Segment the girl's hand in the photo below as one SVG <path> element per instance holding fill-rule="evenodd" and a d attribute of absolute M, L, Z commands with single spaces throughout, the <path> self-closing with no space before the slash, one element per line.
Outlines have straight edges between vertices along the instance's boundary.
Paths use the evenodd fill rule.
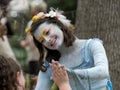
<path fill-rule="evenodd" d="M 50 65 L 52 69 L 53 73 L 52 72 L 53 78 L 53 79 L 56 84 L 59 88 L 59 89 L 61 88 L 65 88 L 63 87 L 67 88 L 65 87 L 71 87 L 69 85 L 69 81 L 67 72 L 64 65 L 60 65 L 57 61 L 52 60 L 52 63 Z M 61 89 L 61 90 L 65 90 L 63 89 Z"/>

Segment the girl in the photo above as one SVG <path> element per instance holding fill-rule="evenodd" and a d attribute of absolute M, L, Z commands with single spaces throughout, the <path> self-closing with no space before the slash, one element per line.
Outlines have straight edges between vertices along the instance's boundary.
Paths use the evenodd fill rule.
<path fill-rule="evenodd" d="M 0 90 L 26 90 L 24 89 L 25 87 L 25 81 L 22 70 L 18 63 L 14 60 L 11 58 L 7 58 L 1 55 L 0 56 Z"/>
<path fill-rule="evenodd" d="M 32 22 L 29 28 L 26 29 L 26 32 L 32 35 L 35 43 L 39 51 L 40 55 L 39 63 L 40 69 L 37 85 L 35 90 L 50 90 L 50 88 L 53 82 L 52 77 L 52 72 L 51 68 L 49 64 L 52 60 L 59 61 L 60 64 L 64 64 L 68 73 L 70 86 L 71 86 L 72 90 L 112 90 L 111 81 L 110 83 L 109 75 L 108 62 L 105 50 L 102 44 L 102 41 L 98 39 L 94 38 L 95 39 L 86 39 L 82 40 L 77 38 L 73 33 L 74 26 L 73 28 L 73 26 L 70 22 L 62 13 L 57 10 L 55 10 L 51 9 L 49 13 L 40 12 L 40 13 L 36 15 L 32 18 Z"/>

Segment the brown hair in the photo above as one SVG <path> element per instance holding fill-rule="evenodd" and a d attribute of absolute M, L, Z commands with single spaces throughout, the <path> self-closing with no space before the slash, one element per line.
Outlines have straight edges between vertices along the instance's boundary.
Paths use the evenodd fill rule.
<path fill-rule="evenodd" d="M 15 83 L 17 80 L 17 72 L 21 70 L 20 66 L 18 66 L 20 65 L 16 63 L 13 59 L 9 58 L 5 58 L 4 56 L 0 55 L 0 90 L 17 90 L 17 85 Z"/>
<path fill-rule="evenodd" d="M 34 32 L 38 27 L 40 25 L 45 22 L 49 23 L 47 24 L 51 24 L 51 23 L 56 25 L 59 26 L 63 33 L 64 37 L 64 43 L 66 47 L 67 47 L 71 46 L 75 39 L 72 32 L 71 28 L 70 28 L 66 26 L 60 21 L 56 18 L 58 17 L 51 17 L 53 18 L 49 17 L 45 17 L 47 18 L 44 18 L 32 23 L 31 30 L 32 33 L 34 33 Z M 45 53 L 45 48 L 47 50 L 47 54 L 45 58 L 47 61 L 51 62 L 52 59 L 59 60 L 59 59 L 61 56 L 60 52 L 56 50 L 51 50 L 45 47 L 39 42 L 35 39 L 34 35 L 32 35 L 34 40 L 34 42 L 38 49 L 40 54 L 39 65 L 40 63 L 40 68 L 43 72 L 44 70 L 42 68 L 43 60 L 45 55 L 44 51 Z"/>

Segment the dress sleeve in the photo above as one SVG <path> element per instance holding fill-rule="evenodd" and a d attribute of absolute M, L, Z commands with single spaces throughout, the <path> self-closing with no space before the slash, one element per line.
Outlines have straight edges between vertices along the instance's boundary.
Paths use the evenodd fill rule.
<path fill-rule="evenodd" d="M 39 72 L 36 88 L 35 86 L 35 90 L 50 90 L 50 88 L 52 84 L 52 80 L 50 80 L 50 71 L 49 73 L 50 69 L 49 71 L 50 67 L 46 72 L 39 71 Z"/>
<path fill-rule="evenodd" d="M 90 42 L 89 48 L 92 58 L 93 56 L 94 63 L 94 67 L 89 68 L 85 69 L 77 69 L 73 70 L 74 72 L 82 77 L 87 78 L 89 77 L 89 79 L 103 79 L 109 76 L 108 67 L 108 62 L 105 50 L 102 43 L 100 42 L 98 41 L 100 40 L 94 40 L 94 42 L 93 40 L 91 44 Z"/>

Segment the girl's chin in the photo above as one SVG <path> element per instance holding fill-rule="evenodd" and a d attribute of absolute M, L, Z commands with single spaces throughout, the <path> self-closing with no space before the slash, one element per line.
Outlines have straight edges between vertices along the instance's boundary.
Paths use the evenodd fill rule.
<path fill-rule="evenodd" d="M 57 50 L 61 47 L 57 45 L 57 46 L 52 47 L 49 49 L 53 50 Z"/>
<path fill-rule="evenodd" d="M 58 50 L 61 46 L 63 44 L 59 43 L 55 43 L 55 45 L 50 47 L 49 48 L 49 49 L 54 50 Z"/>

